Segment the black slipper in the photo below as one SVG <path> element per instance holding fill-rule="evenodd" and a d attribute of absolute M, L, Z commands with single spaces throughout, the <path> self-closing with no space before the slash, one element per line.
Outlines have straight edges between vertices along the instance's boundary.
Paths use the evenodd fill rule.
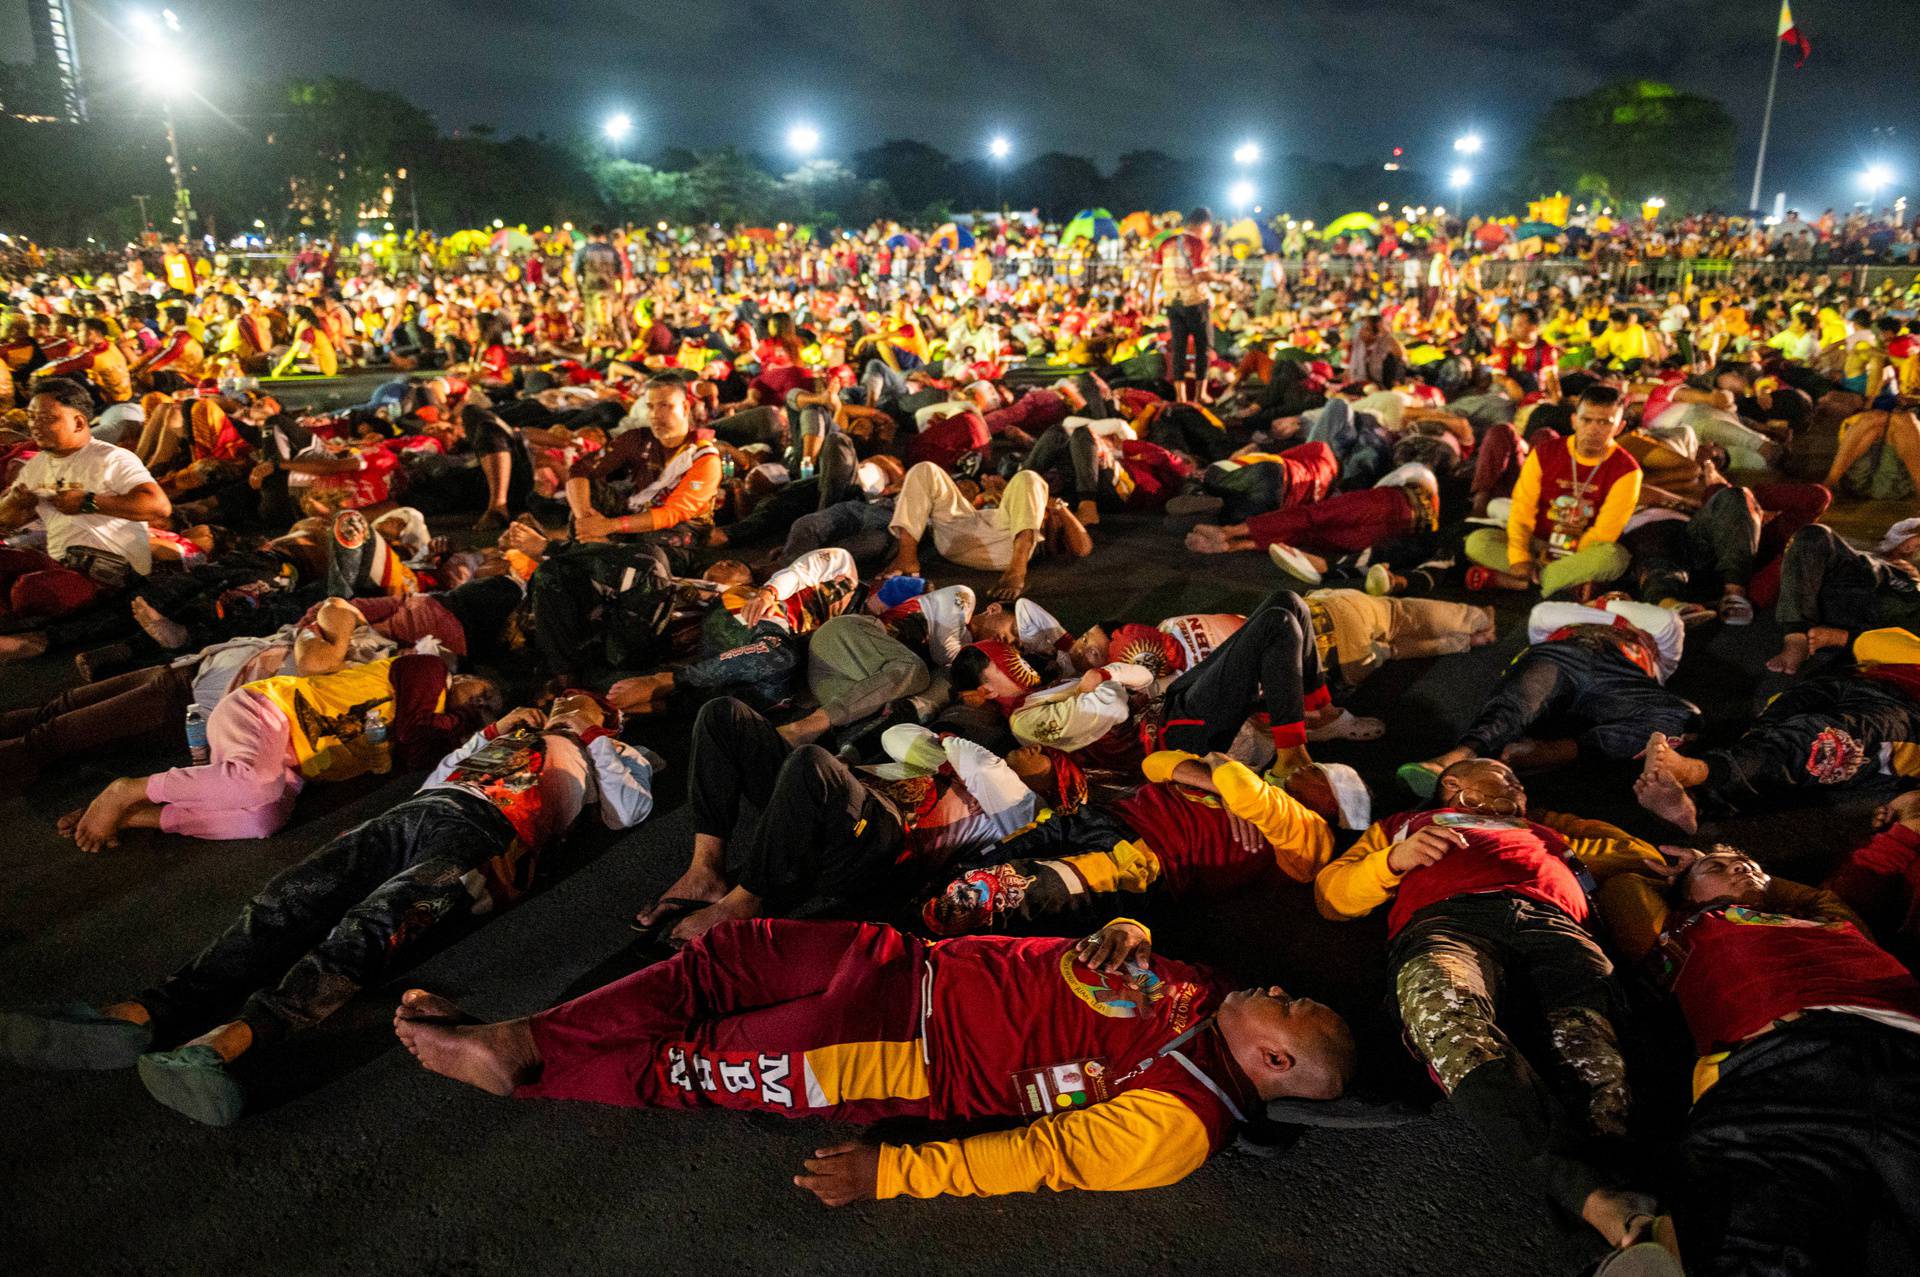
<path fill-rule="evenodd" d="M 660 897 L 651 908 L 669 907 L 670 911 L 663 917 L 650 924 L 642 924 L 637 913 L 629 923 L 630 929 L 640 934 L 650 942 L 664 942 L 674 925 L 682 918 L 689 914 L 709 907 L 716 902 L 680 897 Z"/>
<path fill-rule="evenodd" d="M 203 1124 L 220 1127 L 233 1125 L 244 1109 L 244 1090 L 228 1073 L 223 1059 L 211 1046 L 193 1045 L 162 1053 L 145 1054 L 138 1058 L 137 1067 L 142 1084 L 157 1102 Z"/>
<path fill-rule="evenodd" d="M 152 1044 L 152 1027 L 104 1016 L 93 1007 L 81 1002 L 27 1012 L 0 1012 L 0 1057 L 24 1067 L 42 1070 L 105 1070 L 131 1067 Z"/>

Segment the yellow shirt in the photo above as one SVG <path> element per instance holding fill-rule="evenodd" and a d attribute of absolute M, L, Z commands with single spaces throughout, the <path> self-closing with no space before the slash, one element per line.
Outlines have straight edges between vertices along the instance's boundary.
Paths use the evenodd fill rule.
<path fill-rule="evenodd" d="M 385 719 L 391 732 L 395 711 L 391 672 L 395 657 L 347 667 L 332 673 L 309 677 L 284 675 L 249 683 L 242 689 L 274 704 L 288 720 L 290 748 L 301 773 L 310 779 L 347 779 L 384 767 L 376 751 L 363 735 L 367 715 L 377 710 Z"/>

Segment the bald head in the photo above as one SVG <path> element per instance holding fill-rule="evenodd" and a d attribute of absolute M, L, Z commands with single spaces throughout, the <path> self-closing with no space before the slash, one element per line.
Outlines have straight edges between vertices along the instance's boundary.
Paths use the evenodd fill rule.
<path fill-rule="evenodd" d="M 1216 1018 L 1218 1026 L 1236 1063 L 1251 1081 L 1262 1101 L 1283 1098 L 1331 1100 L 1343 1094 L 1354 1073 L 1356 1052 L 1352 1032 L 1339 1013 L 1310 999 L 1290 997 L 1278 986 L 1232 992 L 1223 1001 Z"/>

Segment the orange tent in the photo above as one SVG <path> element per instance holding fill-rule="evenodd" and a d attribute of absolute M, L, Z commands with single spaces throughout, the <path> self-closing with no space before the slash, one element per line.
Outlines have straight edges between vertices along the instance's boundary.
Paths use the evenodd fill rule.
<path fill-rule="evenodd" d="M 1150 238 L 1156 229 L 1153 215 L 1145 209 L 1131 213 L 1119 223 L 1119 230 L 1123 236 L 1132 235 L 1141 238 Z"/>

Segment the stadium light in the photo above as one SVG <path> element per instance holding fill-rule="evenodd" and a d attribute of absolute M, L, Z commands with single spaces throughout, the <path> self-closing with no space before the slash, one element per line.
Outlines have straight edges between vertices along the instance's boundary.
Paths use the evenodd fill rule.
<path fill-rule="evenodd" d="M 791 125 L 786 134 L 786 141 L 788 148 L 800 157 L 810 156 L 820 145 L 820 135 L 817 129 L 810 124 L 802 122 Z"/>
<path fill-rule="evenodd" d="M 608 139 L 617 144 L 623 141 L 632 132 L 633 122 L 631 116 L 624 112 L 618 112 L 609 116 L 604 123 L 603 132 Z"/>
<path fill-rule="evenodd" d="M 1235 164 L 1244 167 L 1258 163 L 1261 157 L 1261 151 L 1257 143 L 1250 139 L 1239 144 L 1232 153 L 1232 157 Z"/>
<path fill-rule="evenodd" d="M 1467 133 L 1455 139 L 1453 149 L 1458 153 L 1464 155 L 1474 155 L 1480 153 L 1483 148 L 1484 142 L 1483 138 L 1476 133 Z"/>
<path fill-rule="evenodd" d="M 1896 179 L 1892 168 L 1884 162 L 1875 162 L 1868 165 L 1860 175 L 1861 185 L 1867 190 L 1870 201 L 1877 198 L 1880 192 L 1890 185 Z"/>
<path fill-rule="evenodd" d="M 1011 148 L 1010 141 L 1003 135 L 996 135 L 989 143 L 989 153 L 994 160 L 1004 160 L 1009 156 Z"/>
<path fill-rule="evenodd" d="M 1234 208 L 1244 208 L 1252 203 L 1255 195 L 1253 184 L 1249 180 L 1241 179 L 1231 185 L 1228 192 L 1229 202 Z"/>
<path fill-rule="evenodd" d="M 1473 176 L 1472 171 L 1464 166 L 1456 166 L 1449 171 L 1448 178 L 1448 185 L 1455 190 L 1462 190 L 1471 183 Z"/>

